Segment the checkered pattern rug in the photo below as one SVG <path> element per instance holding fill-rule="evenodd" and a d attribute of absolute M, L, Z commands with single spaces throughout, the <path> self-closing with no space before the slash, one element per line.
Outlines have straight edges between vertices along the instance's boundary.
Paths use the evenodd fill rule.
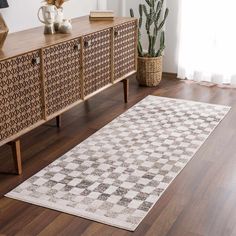
<path fill-rule="evenodd" d="M 93 135 L 6 195 L 8 197 L 82 217 L 132 231 L 137 227 L 173 180 L 191 159 L 214 129 L 229 111 L 229 107 L 194 102 L 153 96 L 149 96 L 117 118 Z"/>

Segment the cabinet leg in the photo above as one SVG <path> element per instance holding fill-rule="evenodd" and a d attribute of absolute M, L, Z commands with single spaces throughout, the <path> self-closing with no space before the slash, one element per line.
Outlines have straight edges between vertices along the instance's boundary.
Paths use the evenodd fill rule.
<path fill-rule="evenodd" d="M 23 174 L 22 173 L 22 166 L 21 153 L 20 140 L 15 140 L 17 141 L 13 141 L 10 143 L 12 150 L 13 157 L 16 173 L 19 175 Z"/>
<path fill-rule="evenodd" d="M 62 124 L 62 122 L 61 115 L 60 115 L 56 117 L 56 124 L 58 128 L 60 128 Z"/>
<path fill-rule="evenodd" d="M 121 82 L 123 82 L 124 95 L 124 99 L 125 103 L 128 103 L 129 89 L 129 80 L 127 79 L 125 79 Z"/>

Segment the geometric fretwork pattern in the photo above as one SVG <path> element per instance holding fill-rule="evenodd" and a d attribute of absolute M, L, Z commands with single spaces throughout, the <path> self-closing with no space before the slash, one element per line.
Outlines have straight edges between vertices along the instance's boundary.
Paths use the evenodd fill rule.
<path fill-rule="evenodd" d="M 84 87 L 85 85 L 84 92 L 85 96 L 90 94 L 111 83 L 111 30 L 107 29 L 84 37 L 84 41 L 85 45 L 84 50 Z"/>
<path fill-rule="evenodd" d="M 39 51 L 33 52 L 0 62 L 0 141 L 9 138 L 14 135 L 35 124 L 43 119 L 43 111 L 42 96 L 41 92 L 42 86 L 40 76 L 40 65 L 31 63 L 33 59 L 39 58 Z"/>
<path fill-rule="evenodd" d="M 148 97 L 117 118 L 93 135 L 9 193 L 7 196 L 72 214 L 130 230 L 134 230 L 150 210 L 170 184 L 191 159 L 202 144 L 229 111 L 229 107 L 152 96 Z"/>
<path fill-rule="evenodd" d="M 131 21 L 133 22 L 126 23 L 121 25 L 114 28 L 114 78 L 115 80 L 119 79 L 124 76 L 133 71 L 135 71 L 135 64 L 136 42 L 136 30 L 137 26 L 136 21 Z"/>
<path fill-rule="evenodd" d="M 48 116 L 52 115 L 57 112 L 58 112 L 81 99 L 81 86 L 80 75 L 81 71 L 80 58 L 80 38 L 73 40 L 53 46 L 47 48 L 43 50 L 44 69 L 45 77 L 45 95 L 46 115 Z"/>

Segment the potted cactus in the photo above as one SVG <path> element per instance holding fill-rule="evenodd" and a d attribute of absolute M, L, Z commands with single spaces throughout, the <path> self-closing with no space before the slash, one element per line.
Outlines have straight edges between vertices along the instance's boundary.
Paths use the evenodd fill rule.
<path fill-rule="evenodd" d="M 162 76 L 162 58 L 165 47 L 165 33 L 163 29 L 170 9 L 166 8 L 164 12 L 164 0 L 145 0 L 147 4 L 140 4 L 139 7 L 139 16 L 140 14 L 139 23 L 138 52 L 139 56 L 138 57 L 138 66 L 137 79 L 140 85 L 149 86 L 156 86 L 160 83 Z M 141 30 L 144 22 L 143 18 L 145 17 L 146 20 L 145 25 L 145 29 L 147 34 L 149 45 L 147 51 L 143 50 L 141 39 Z M 130 13 L 131 17 L 134 17 L 134 13 L 133 9 L 130 9 Z M 156 47 L 159 46 L 159 48 Z"/>

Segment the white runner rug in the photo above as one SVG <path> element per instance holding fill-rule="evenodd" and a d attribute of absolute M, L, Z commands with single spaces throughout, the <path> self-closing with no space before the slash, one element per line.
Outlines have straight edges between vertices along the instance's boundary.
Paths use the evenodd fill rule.
<path fill-rule="evenodd" d="M 138 226 L 170 184 L 191 159 L 207 138 L 229 111 L 230 107 L 153 96 L 149 96 L 67 153 L 6 195 L 8 197 L 82 217 L 132 231 Z"/>

